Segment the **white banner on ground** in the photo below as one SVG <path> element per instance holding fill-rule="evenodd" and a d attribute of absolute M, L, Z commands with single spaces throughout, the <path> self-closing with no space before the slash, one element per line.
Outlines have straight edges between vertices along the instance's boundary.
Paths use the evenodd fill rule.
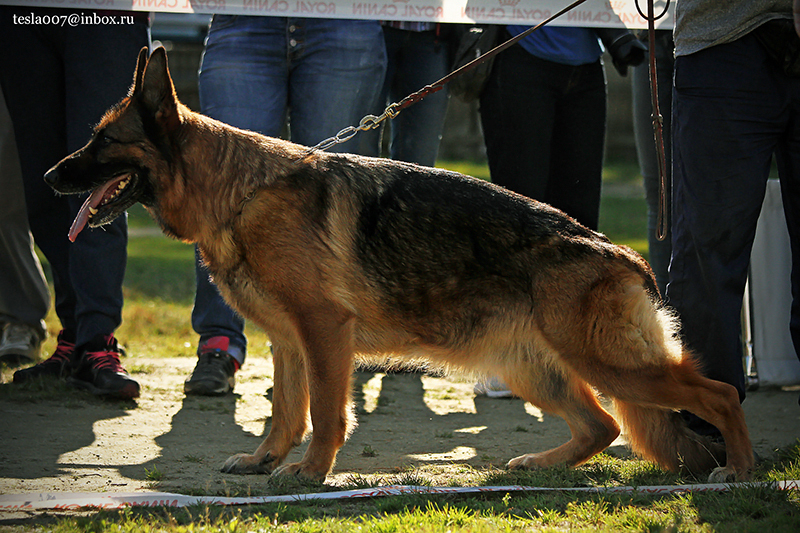
<path fill-rule="evenodd" d="M 572 0 L 0 0 L 0 5 L 15 5 L 31 7 L 54 7 L 67 9 L 128 10 L 154 12 L 255 15 L 270 16 L 324 18 L 366 19 L 466 23 L 515 24 L 536 25 L 571 4 Z M 636 0 L 588 0 L 555 20 L 550 24 L 566 26 L 647 28 L 647 21 L 638 13 Z M 655 22 L 658 28 L 667 29 L 672 27 L 675 0 L 669 4 L 669 13 Z M 662 13 L 667 0 L 655 0 L 655 14 Z M 75 26 L 82 24 L 80 17 L 74 17 L 74 23 L 64 18 L 64 24 Z M 642 11 L 646 14 L 647 0 L 637 0 Z"/>
<path fill-rule="evenodd" d="M 154 492 L 144 493 L 36 493 L 0 495 L 0 511 L 28 511 L 49 509 L 64 510 L 87 508 L 118 509 L 128 507 L 183 507 L 195 505 L 252 505 L 283 502 L 288 503 L 315 500 L 332 500 L 356 498 L 370 498 L 414 494 L 422 495 L 530 492 L 576 492 L 606 494 L 633 493 L 659 495 L 696 492 L 725 492 L 734 488 L 758 487 L 779 490 L 800 490 L 800 480 L 765 483 L 699 484 L 692 485 L 621 487 L 557 488 L 520 486 L 452 487 L 391 486 L 333 492 L 255 497 L 188 496 L 179 494 Z"/>

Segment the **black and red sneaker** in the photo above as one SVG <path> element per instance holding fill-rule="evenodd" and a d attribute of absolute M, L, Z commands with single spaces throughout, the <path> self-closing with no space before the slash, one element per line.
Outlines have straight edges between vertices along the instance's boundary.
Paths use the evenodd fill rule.
<path fill-rule="evenodd" d="M 235 373 L 239 367 L 238 361 L 228 352 L 229 347 L 229 338 L 220 336 L 211 338 L 199 347 L 198 360 L 191 376 L 184 382 L 184 392 L 188 395 L 218 396 L 226 394 L 232 391 L 235 385 Z"/>
<path fill-rule="evenodd" d="M 72 374 L 74 364 L 76 348 L 74 342 L 68 339 L 68 334 L 63 330 L 57 335 L 57 345 L 54 353 L 46 360 L 33 366 L 18 371 L 13 374 L 13 383 L 21 383 L 44 377 L 55 378 L 65 378 Z"/>
<path fill-rule="evenodd" d="M 138 382 L 132 379 L 120 362 L 120 352 L 116 339 L 113 334 L 98 336 L 82 347 L 82 356 L 79 364 L 68 381 L 74 386 L 88 391 L 95 395 L 100 396 L 119 399 L 133 399 L 139 396 L 140 388 Z"/>

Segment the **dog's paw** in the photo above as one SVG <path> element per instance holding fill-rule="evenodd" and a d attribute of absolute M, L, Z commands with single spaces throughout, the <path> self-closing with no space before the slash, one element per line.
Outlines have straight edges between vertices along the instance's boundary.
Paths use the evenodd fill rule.
<path fill-rule="evenodd" d="M 227 459 L 221 468 L 221 472 L 225 473 L 238 474 L 242 475 L 247 474 L 268 474 L 272 472 L 275 466 L 274 461 L 269 455 L 260 461 L 256 456 L 248 454 L 237 454 Z"/>
<path fill-rule="evenodd" d="M 528 454 L 517 457 L 511 460 L 507 463 L 506 468 L 510 470 L 532 470 L 547 467 L 551 465 L 547 458 L 541 453 L 535 453 L 531 454 Z"/>
<path fill-rule="evenodd" d="M 747 480 L 750 477 L 745 473 L 739 473 L 731 467 L 726 466 L 724 467 L 719 467 L 714 469 L 709 476 L 708 481 L 710 483 L 730 483 Z"/>
<path fill-rule="evenodd" d="M 323 472 L 313 468 L 309 465 L 301 462 L 299 463 L 292 463 L 284 465 L 274 470 L 272 474 L 274 476 L 292 476 L 304 480 L 323 482 L 328 472 Z"/>

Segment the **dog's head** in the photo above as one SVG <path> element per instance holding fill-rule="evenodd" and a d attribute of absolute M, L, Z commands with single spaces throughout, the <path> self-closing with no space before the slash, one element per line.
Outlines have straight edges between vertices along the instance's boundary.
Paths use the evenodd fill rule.
<path fill-rule="evenodd" d="M 133 85 L 127 97 L 107 112 L 94 130 L 94 134 L 86 146 L 65 158 L 46 173 L 44 180 L 59 193 L 74 194 L 92 191 L 80 210 L 70 230 L 69 237 L 72 242 L 87 224 L 94 227 L 109 223 L 135 203 L 140 202 L 149 207 L 153 206 L 159 186 L 155 177 L 169 173 L 171 144 L 181 124 L 181 111 L 168 70 L 166 53 L 163 48 L 157 48 L 149 58 L 147 47 L 139 52 Z"/>

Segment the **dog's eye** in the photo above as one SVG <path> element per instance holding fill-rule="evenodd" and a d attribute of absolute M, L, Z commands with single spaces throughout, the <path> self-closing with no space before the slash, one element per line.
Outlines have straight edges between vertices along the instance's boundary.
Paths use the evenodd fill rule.
<path fill-rule="evenodd" d="M 100 132 L 98 135 L 98 140 L 101 145 L 106 146 L 111 145 L 109 144 L 119 143 L 120 141 L 104 132 Z"/>

